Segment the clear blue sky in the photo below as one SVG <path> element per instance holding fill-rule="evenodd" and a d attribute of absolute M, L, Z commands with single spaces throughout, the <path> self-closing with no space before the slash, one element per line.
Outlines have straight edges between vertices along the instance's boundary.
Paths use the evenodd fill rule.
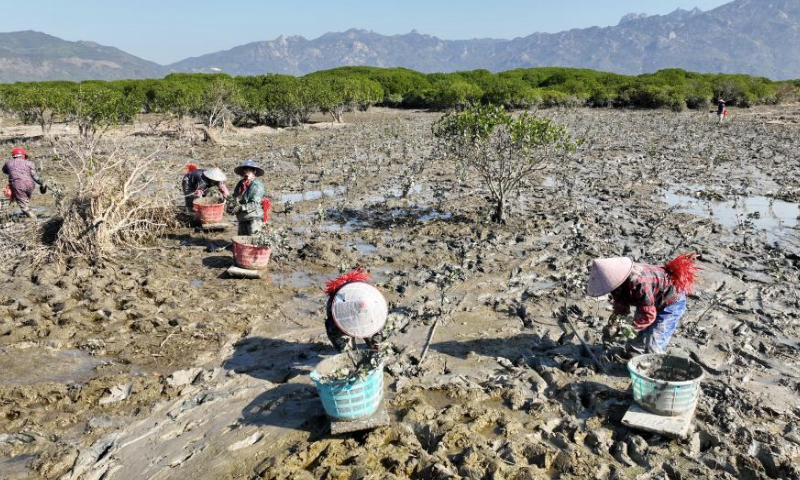
<path fill-rule="evenodd" d="M 711 10 L 731 0 L 722 0 L 466 0 L 218 0 L 3 0 L 3 31 L 37 30 L 68 40 L 89 40 L 116 47 L 143 58 L 164 64 L 190 57 L 227 49 L 249 42 L 273 39 L 280 35 L 300 35 L 313 39 L 327 32 L 359 28 L 386 34 L 408 33 L 412 29 L 446 39 L 466 39 L 479 37 L 512 38 L 538 32 L 554 32 L 575 28 L 616 25 L 623 15 L 629 13 L 666 14 L 677 8 Z"/>

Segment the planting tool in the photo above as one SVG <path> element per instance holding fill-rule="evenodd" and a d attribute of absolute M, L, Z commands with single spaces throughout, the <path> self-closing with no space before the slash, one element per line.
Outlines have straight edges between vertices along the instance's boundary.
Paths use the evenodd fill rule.
<path fill-rule="evenodd" d="M 595 364 L 599 366 L 603 373 L 607 374 L 608 372 L 604 365 L 600 361 L 595 355 L 588 345 L 583 339 L 570 319 L 567 312 L 564 317 L 574 333 L 581 343 L 586 352 L 589 354 Z"/>
<path fill-rule="evenodd" d="M 429 349 L 431 343 L 435 334 L 436 328 L 438 327 L 441 317 L 437 317 L 434 323 L 431 327 L 421 354 L 419 359 L 418 366 L 421 366 L 424 360 Z"/>

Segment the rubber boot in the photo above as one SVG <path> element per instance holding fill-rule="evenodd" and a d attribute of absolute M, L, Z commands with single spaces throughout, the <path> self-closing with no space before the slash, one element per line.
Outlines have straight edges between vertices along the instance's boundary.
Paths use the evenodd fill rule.
<path fill-rule="evenodd" d="M 37 216 L 27 207 L 21 207 L 22 212 L 28 217 L 33 220 L 37 220 Z"/>

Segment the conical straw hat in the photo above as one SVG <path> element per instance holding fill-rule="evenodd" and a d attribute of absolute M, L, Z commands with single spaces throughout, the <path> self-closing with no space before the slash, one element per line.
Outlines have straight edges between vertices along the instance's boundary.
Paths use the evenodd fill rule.
<path fill-rule="evenodd" d="M 348 283 L 336 291 L 332 299 L 331 310 L 333 319 L 340 330 L 349 336 L 359 338 L 370 337 L 383 329 L 388 313 L 388 308 L 385 298 L 374 286 L 361 282 Z"/>
<path fill-rule="evenodd" d="M 598 297 L 608 294 L 624 283 L 630 274 L 633 266 L 632 260 L 628 258 L 610 258 L 606 259 L 594 259 L 587 285 L 587 292 L 589 296 Z"/>
<path fill-rule="evenodd" d="M 226 181 L 226 175 L 218 168 L 212 168 L 204 171 L 203 174 L 205 177 L 213 181 L 222 182 Z"/>

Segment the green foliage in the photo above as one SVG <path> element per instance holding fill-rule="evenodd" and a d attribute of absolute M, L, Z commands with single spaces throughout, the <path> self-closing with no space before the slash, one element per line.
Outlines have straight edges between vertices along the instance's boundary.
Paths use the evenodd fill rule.
<path fill-rule="evenodd" d="M 121 91 L 112 88 L 103 82 L 85 82 L 78 85 L 73 91 L 72 99 L 65 113 L 68 120 L 75 123 L 78 127 L 80 135 L 87 140 L 108 128 L 123 123 L 130 123 L 140 111 L 141 104 L 137 103 L 135 97 L 126 97 Z"/>
<path fill-rule="evenodd" d="M 3 110 L 17 116 L 26 124 L 38 124 L 42 127 L 42 131 L 45 136 L 49 136 L 50 127 L 57 116 L 61 116 L 67 113 L 74 100 L 72 92 L 76 86 L 72 82 L 57 82 L 19 83 L 4 86 L 2 90 L 2 106 Z"/>
<path fill-rule="evenodd" d="M 303 88 L 308 89 L 316 106 L 321 112 L 330 114 L 336 122 L 341 122 L 344 111 L 364 110 L 384 100 L 384 90 L 380 83 L 356 74 L 344 74 L 340 72 L 327 71 L 311 74 L 303 78 Z"/>
<path fill-rule="evenodd" d="M 476 104 L 499 105 L 512 109 L 590 106 L 601 107 L 668 108 L 674 110 L 707 108 L 719 98 L 724 98 L 729 105 L 743 107 L 794 101 L 800 91 L 800 81 L 773 82 L 766 78 L 724 74 L 700 74 L 677 69 L 667 69 L 634 77 L 584 69 L 552 67 L 511 70 L 495 74 L 486 70 L 425 74 L 402 68 L 342 67 L 298 77 L 274 74 L 233 78 L 224 74 L 172 74 L 160 80 L 124 80 L 109 82 L 47 82 L 0 85 L 0 109 L 29 123 L 40 124 L 46 136 L 53 121 L 80 118 L 99 126 L 128 121 L 137 113 L 156 113 L 199 120 L 210 126 L 223 124 L 291 126 L 306 122 L 314 112 L 329 114 L 335 121 L 342 121 L 345 112 L 366 109 L 373 105 L 442 110 L 460 110 Z M 117 114 L 85 115 L 87 96 L 97 96 L 100 110 L 115 104 L 121 107 Z"/>
<path fill-rule="evenodd" d="M 557 155 L 573 151 L 577 146 L 565 127 L 549 120 L 524 113 L 515 117 L 501 106 L 489 105 L 477 105 L 455 112 L 447 113 L 433 125 L 433 134 L 442 140 L 445 150 L 466 168 L 475 172 L 481 177 L 495 204 L 494 221 L 504 223 L 507 200 L 527 184 L 530 178 L 542 169 L 541 164 L 554 160 Z"/>
<path fill-rule="evenodd" d="M 193 112 L 198 110 L 201 102 L 203 93 L 201 85 L 196 82 L 183 82 L 172 80 L 168 78 L 160 82 L 147 92 L 147 100 L 150 110 L 155 113 L 170 114 L 180 119 L 190 115 Z"/>
<path fill-rule="evenodd" d="M 459 109 L 478 102 L 483 95 L 483 91 L 476 85 L 467 81 L 458 79 L 453 79 L 446 77 L 436 81 L 425 96 L 426 102 L 428 107 L 438 109 Z"/>
<path fill-rule="evenodd" d="M 219 74 L 205 80 L 200 87 L 202 93 L 199 104 L 190 112 L 195 116 L 201 118 L 206 126 L 213 127 L 230 122 L 239 110 L 242 104 L 239 87 L 232 77 L 224 74 Z"/>

